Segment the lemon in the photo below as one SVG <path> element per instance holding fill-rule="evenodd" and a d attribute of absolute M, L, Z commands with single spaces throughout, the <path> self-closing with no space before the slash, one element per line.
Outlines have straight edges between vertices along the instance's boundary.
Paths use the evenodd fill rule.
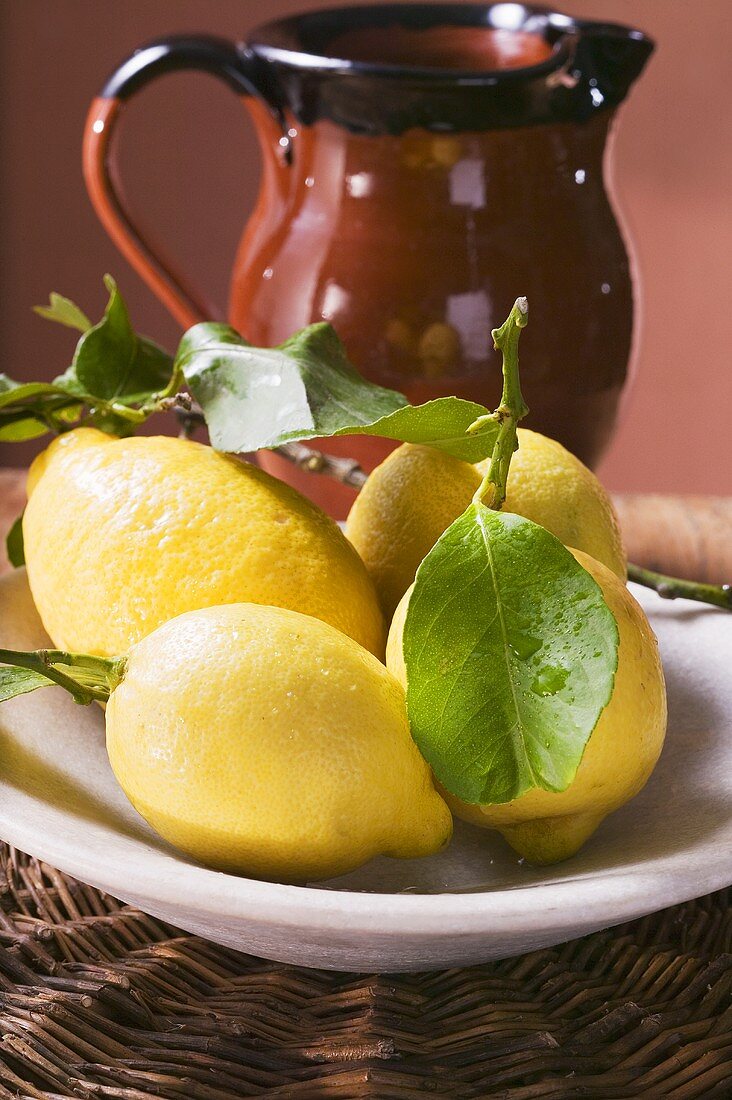
<path fill-rule="evenodd" d="M 250 604 L 233 604 L 188 613 L 164 624 L 131 649 L 122 683 L 110 695 L 106 713 L 107 747 L 113 771 L 132 804 L 160 835 L 181 850 L 213 868 L 290 882 L 331 877 L 346 872 L 377 855 L 411 858 L 435 853 L 450 841 L 452 815 L 432 785 L 430 772 L 410 736 L 403 689 L 376 658 L 330 625 L 292 611 Z"/>
<path fill-rule="evenodd" d="M 487 462 L 474 467 L 428 446 L 404 445 L 396 449 L 371 475 L 354 503 L 347 521 L 346 534 L 361 555 L 374 581 L 383 610 L 388 617 L 414 579 L 417 567 L 444 531 L 468 506 L 487 468 Z M 505 510 L 524 516 L 546 528 L 568 546 L 575 546 L 602 562 L 624 580 L 626 576 L 626 561 L 617 519 L 609 496 L 595 475 L 557 441 L 533 431 L 518 428 L 519 450 L 513 455 L 508 478 Z"/>
<path fill-rule="evenodd" d="M 550 531 L 566 546 L 579 549 L 604 565 L 625 582 L 627 575 L 627 562 L 616 515 L 608 493 L 594 473 L 557 441 L 534 431 L 518 428 L 519 447 L 512 458 L 503 510 L 524 516 Z M 487 460 L 476 467 L 482 477 L 490 464 Z"/>
<path fill-rule="evenodd" d="M 78 428 L 58 436 L 33 460 L 28 471 L 26 482 L 26 491 L 29 499 L 38 482 L 51 463 L 57 462 L 62 454 L 111 442 L 116 438 L 94 428 Z"/>
<path fill-rule="evenodd" d="M 30 497 L 23 523 L 26 560 L 31 591 L 44 626 L 58 648 L 107 656 L 123 653 L 162 623 L 186 611 L 227 603 L 250 602 L 286 607 L 325 620 L 379 656 L 383 655 L 384 625 L 373 586 L 360 559 L 334 522 L 297 492 L 256 467 L 193 442 L 165 437 L 115 439 L 93 429 L 79 429 L 58 438 L 32 465 L 29 481 Z"/>
<path fill-rule="evenodd" d="M 391 453 L 370 475 L 351 508 L 346 525 L 346 534 L 362 558 L 373 580 L 385 615 L 390 618 L 404 593 L 412 582 L 420 563 L 444 531 L 467 508 L 482 479 L 473 466 L 434 448 L 418 445 L 404 444 Z"/>
<path fill-rule="evenodd" d="M 444 797 L 456 816 L 477 825 L 498 830 L 515 850 L 532 863 L 543 864 L 558 862 L 575 854 L 609 814 L 635 796 L 647 782 L 663 747 L 667 715 L 665 686 L 656 638 L 642 609 L 616 574 L 589 556 L 573 549 L 574 556 L 600 585 L 605 600 L 617 622 L 619 633 L 618 665 L 612 695 L 589 740 L 574 780 L 563 793 L 534 789 L 511 802 L 498 805 L 470 805 L 443 791 Z M 402 683 L 406 683 L 402 646 L 402 634 L 409 598 L 406 594 L 394 617 L 387 646 L 387 666 Z"/>

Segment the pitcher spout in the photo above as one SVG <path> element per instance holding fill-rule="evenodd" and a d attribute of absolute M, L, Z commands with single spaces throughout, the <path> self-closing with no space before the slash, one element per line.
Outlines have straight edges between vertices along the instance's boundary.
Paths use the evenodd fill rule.
<path fill-rule="evenodd" d="M 573 20 L 576 39 L 570 68 L 570 83 L 576 82 L 573 99 L 579 118 L 589 117 L 600 108 L 613 108 L 620 105 L 643 70 L 655 47 L 653 40 L 642 31 L 618 24 Z"/>

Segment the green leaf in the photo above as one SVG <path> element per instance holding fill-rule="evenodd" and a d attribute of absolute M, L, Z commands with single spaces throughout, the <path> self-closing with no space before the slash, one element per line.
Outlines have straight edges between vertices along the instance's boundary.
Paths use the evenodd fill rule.
<path fill-rule="evenodd" d="M 60 386 L 53 383 L 33 382 L 19 383 L 5 375 L 0 375 L 0 441 L 16 442 L 34 438 L 53 430 L 64 430 L 68 425 L 70 416 L 79 409 L 78 398 L 72 397 Z"/>
<path fill-rule="evenodd" d="M 79 307 L 69 299 L 55 292 L 51 292 L 48 306 L 35 306 L 33 311 L 46 319 L 59 323 L 65 326 L 85 332 L 92 327 L 92 323 Z"/>
<path fill-rule="evenodd" d="M 126 436 L 154 409 L 154 396 L 174 386 L 176 379 L 171 356 L 151 341 L 138 336 L 132 328 L 126 306 L 113 279 L 105 276 L 109 299 L 103 318 L 94 327 L 73 302 L 52 293 L 50 307 L 38 307 L 38 312 L 60 323 L 83 330 L 70 367 L 51 383 L 39 382 L 18 383 L 6 375 L 0 375 L 0 441 L 16 441 L 33 438 L 51 431 L 65 431 L 88 410 L 85 421 L 111 433 Z"/>
<path fill-rule="evenodd" d="M 6 537 L 6 551 L 9 562 L 13 567 L 17 568 L 25 564 L 24 546 L 23 529 L 22 525 L 23 517 L 23 512 L 16 519 L 12 525 Z"/>
<path fill-rule="evenodd" d="M 477 403 L 456 397 L 436 398 L 419 406 L 408 406 L 376 421 L 366 429 L 345 430 L 336 434 L 369 434 L 410 443 L 416 443 L 433 446 L 467 462 L 476 463 L 491 454 L 498 431 L 497 421 L 490 420 L 481 426 L 479 430 L 466 435 L 468 429 L 478 418 L 487 415 L 485 407 Z"/>
<path fill-rule="evenodd" d="M 6 701 L 19 695 L 31 692 L 41 687 L 53 686 L 54 681 L 37 671 L 23 668 L 0 667 L 0 702 Z"/>
<path fill-rule="evenodd" d="M 37 382 L 19 383 L 2 374 L 0 378 L 0 409 L 13 405 L 26 404 L 29 398 L 48 395 L 66 395 L 66 391 L 58 385 L 51 383 Z"/>
<path fill-rule="evenodd" d="M 50 430 L 48 424 L 35 418 L 25 416 L 20 418 L 6 419 L 0 419 L 0 442 L 22 442 L 40 437 Z"/>
<path fill-rule="evenodd" d="M 589 738 L 612 693 L 617 662 L 618 630 L 597 583 L 553 535 L 527 519 L 473 503 L 447 530 L 419 567 L 406 618 L 403 645 L 407 677 L 407 704 L 414 739 L 439 780 L 451 793 L 469 803 L 505 803 L 534 788 L 561 792 L 572 782 Z"/>
<path fill-rule="evenodd" d="M 70 368 L 54 381 L 64 392 L 77 395 L 87 404 L 93 404 L 94 399 L 128 405 L 142 403 L 167 386 L 172 376 L 172 358 L 162 349 L 153 343 L 137 336 L 132 327 L 127 309 L 113 278 L 107 274 L 104 281 L 109 293 L 109 300 L 102 319 L 82 335 L 79 341 Z"/>
<path fill-rule="evenodd" d="M 227 325 L 204 322 L 187 331 L 182 340 L 175 360 L 204 413 L 213 446 L 222 451 L 242 453 L 294 441 L 322 437 L 365 434 L 435 446 L 467 461 L 477 461 L 491 453 L 497 429 L 494 423 L 487 424 L 481 431 L 466 437 L 466 428 L 488 411 L 481 405 L 454 397 L 441 398 L 419 406 L 410 406 L 403 394 L 374 384 L 361 377 L 348 360 L 343 346 L 330 324 L 318 323 L 305 328 L 276 348 L 255 348 Z"/>

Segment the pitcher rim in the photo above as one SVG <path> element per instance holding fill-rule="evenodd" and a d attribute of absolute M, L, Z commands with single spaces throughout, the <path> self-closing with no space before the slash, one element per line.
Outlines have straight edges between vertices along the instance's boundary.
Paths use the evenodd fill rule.
<path fill-rule="evenodd" d="M 641 30 L 625 24 L 573 17 L 546 5 L 511 3 L 501 0 L 491 3 L 460 2 L 456 3 L 422 1 L 418 3 L 379 3 L 325 7 L 289 15 L 257 25 L 245 37 L 244 46 L 266 61 L 283 64 L 296 69 L 338 74 L 453 82 L 493 84 L 513 81 L 551 73 L 570 61 L 577 42 L 582 35 L 589 33 L 654 45 L 653 39 Z M 397 21 L 410 29 L 420 30 L 433 25 L 465 26 L 538 34 L 551 46 L 551 54 L 544 60 L 533 64 L 494 69 L 465 69 L 358 60 L 308 49 L 303 45 L 282 45 L 266 39 L 290 33 L 295 37 L 312 24 L 328 19 L 332 22 L 332 37 L 342 30 L 353 30 L 353 20 L 371 16 L 370 29 Z M 501 9 L 510 9 L 521 17 L 521 21 L 509 26 L 491 21 Z M 546 34 L 547 30 L 555 37 L 552 43 Z"/>

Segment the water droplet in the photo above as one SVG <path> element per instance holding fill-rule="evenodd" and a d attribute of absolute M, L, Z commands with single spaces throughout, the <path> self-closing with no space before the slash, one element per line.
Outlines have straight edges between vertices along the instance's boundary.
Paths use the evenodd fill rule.
<path fill-rule="evenodd" d="M 568 678 L 569 670 L 561 666 L 543 666 L 539 671 L 532 682 L 531 687 L 533 692 L 542 697 L 550 696 L 555 694 L 563 688 Z"/>
<path fill-rule="evenodd" d="M 509 640 L 509 646 L 514 655 L 521 660 L 527 660 L 537 652 L 542 646 L 542 640 L 527 634 L 522 634 L 517 632 L 513 634 Z"/>

